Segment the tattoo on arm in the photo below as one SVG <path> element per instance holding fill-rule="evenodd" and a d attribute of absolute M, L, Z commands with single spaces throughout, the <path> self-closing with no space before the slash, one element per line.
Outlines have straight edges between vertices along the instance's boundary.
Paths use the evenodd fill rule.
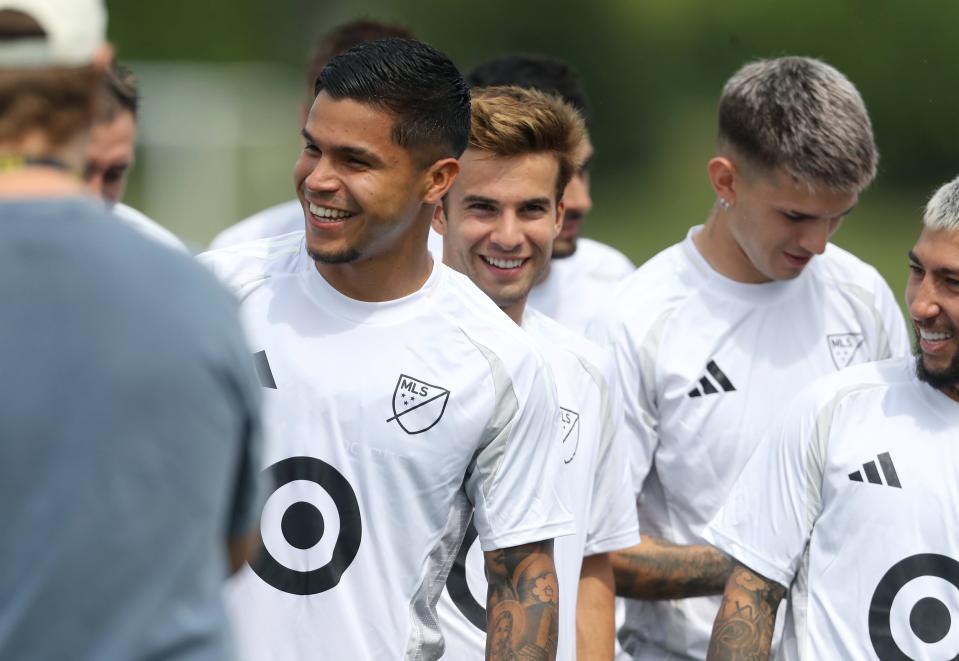
<path fill-rule="evenodd" d="M 764 661 L 768 659 L 778 606 L 785 594 L 786 588 L 753 572 L 742 565 L 736 565 L 727 583 L 722 604 L 714 625 L 707 658 L 710 661 Z"/>
<path fill-rule="evenodd" d="M 550 661 L 555 659 L 558 634 L 558 608 L 559 592 L 552 552 L 553 540 L 548 540 L 484 553 L 488 583 L 487 611 L 488 626 L 486 657 L 488 661 Z"/>
<path fill-rule="evenodd" d="M 641 544 L 611 555 L 616 582 L 616 595 L 642 600 L 673 599 L 722 594 L 733 565 L 729 557 L 710 545 L 678 545 L 648 534 L 643 534 Z"/>

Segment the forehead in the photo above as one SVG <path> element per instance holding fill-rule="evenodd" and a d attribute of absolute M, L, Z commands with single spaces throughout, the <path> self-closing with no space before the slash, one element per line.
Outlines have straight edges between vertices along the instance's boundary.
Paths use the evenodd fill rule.
<path fill-rule="evenodd" d="M 858 191 L 835 191 L 822 185 L 812 186 L 804 182 L 798 181 L 788 174 L 779 169 L 771 170 L 755 170 L 747 166 L 747 179 L 755 190 L 769 203 L 785 210 L 800 211 L 811 216 L 832 217 L 849 211 L 858 202 Z"/>
<path fill-rule="evenodd" d="M 532 153 L 516 156 L 500 156 L 474 148 L 468 148 L 460 159 L 461 171 L 454 185 L 454 192 L 463 197 L 470 195 L 478 195 L 506 202 L 514 202 L 528 199 L 555 196 L 557 179 L 559 174 L 559 164 L 556 156 L 547 152 Z"/>
<path fill-rule="evenodd" d="M 913 253 L 919 258 L 928 269 L 946 269 L 959 272 L 959 230 L 933 229 L 924 227 L 913 249 Z"/>
<path fill-rule="evenodd" d="M 315 99 L 308 115 L 305 128 L 318 143 L 327 141 L 350 146 L 359 146 L 367 149 L 393 147 L 400 148 L 393 140 L 392 133 L 395 121 L 394 116 L 387 110 L 348 98 L 340 99 L 332 99 L 324 90 Z"/>
<path fill-rule="evenodd" d="M 123 111 L 110 121 L 94 124 L 90 131 L 88 149 L 93 151 L 114 150 L 133 150 L 135 139 L 136 127 L 132 114 L 127 111 Z"/>

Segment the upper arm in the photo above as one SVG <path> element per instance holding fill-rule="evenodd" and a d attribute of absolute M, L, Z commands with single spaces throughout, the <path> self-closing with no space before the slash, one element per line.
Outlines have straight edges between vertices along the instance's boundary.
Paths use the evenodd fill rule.
<path fill-rule="evenodd" d="M 495 356 L 491 356 L 496 392 L 496 403 L 486 439 L 469 468 L 466 481 L 466 491 L 474 507 L 474 522 L 483 551 L 518 546 L 535 539 L 550 538 L 570 532 L 572 522 L 558 475 L 562 466 L 557 454 L 556 444 L 560 442 L 559 411 L 552 377 L 536 354 L 531 353 L 523 365 L 510 375 Z"/>

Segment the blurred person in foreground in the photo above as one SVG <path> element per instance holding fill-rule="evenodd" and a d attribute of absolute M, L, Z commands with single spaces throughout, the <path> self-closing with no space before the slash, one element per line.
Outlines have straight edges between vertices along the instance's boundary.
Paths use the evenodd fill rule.
<path fill-rule="evenodd" d="M 789 593 L 781 657 L 787 659 L 935 659 L 957 657 L 956 619 L 959 585 L 959 493 L 955 484 L 959 469 L 959 178 L 940 188 L 927 205 L 919 238 L 907 257 L 910 271 L 905 296 L 915 336 L 916 356 L 858 366 L 813 382 L 786 410 L 739 477 L 726 504 L 708 527 L 705 537 L 736 559 L 713 630 L 708 659 L 768 659 L 779 602 Z"/>
<path fill-rule="evenodd" d="M 317 78 L 322 70 L 333 57 L 359 44 L 386 38 L 400 38 L 411 39 L 415 36 L 405 27 L 369 19 L 359 19 L 342 24 L 324 35 L 317 44 L 308 63 L 306 79 L 306 91 L 303 102 L 299 109 L 299 126 L 304 125 L 314 99 L 314 89 Z M 299 201 L 294 199 L 265 209 L 221 231 L 210 243 L 211 250 L 297 231 L 303 229 L 303 212 Z"/>
<path fill-rule="evenodd" d="M 594 156 L 594 148 L 587 130 L 576 149 L 574 173 L 563 194 L 565 209 L 562 228 L 554 243 L 552 261 L 529 295 L 529 305 L 579 333 L 584 332 L 588 324 L 610 298 L 618 282 L 634 271 L 635 267 L 625 255 L 608 245 L 580 236 L 583 224 L 593 205 L 590 193 L 590 169 Z M 566 62 L 540 55 L 510 54 L 493 58 L 477 66 L 467 77 L 472 87 L 512 85 L 558 95 L 589 121 L 590 104 L 584 88 L 576 72 Z"/>
<path fill-rule="evenodd" d="M 186 247 L 175 235 L 139 211 L 122 203 L 130 171 L 134 162 L 140 96 L 137 81 L 132 72 L 113 61 L 106 71 L 94 125 L 89 138 L 84 178 L 91 191 L 102 198 L 116 216 L 148 237 L 168 246 L 185 251 Z"/>
<path fill-rule="evenodd" d="M 278 482 L 261 515 L 265 549 L 229 586 L 228 599 L 244 657 L 251 660 L 307 661 L 322 654 L 332 659 L 438 659 L 445 647 L 434 607 L 472 515 L 489 575 L 486 607 L 503 632 L 487 650 L 489 660 L 555 657 L 560 600 L 553 557 L 553 538 L 573 533 L 573 521 L 560 492 L 555 448 L 560 425 L 554 381 L 531 340 L 464 276 L 431 258 L 426 241 L 435 209 L 458 176 L 470 129 L 470 94 L 464 79 L 447 56 L 418 41 L 389 39 L 361 44 L 331 60 L 318 77 L 315 100 L 302 130 L 304 146 L 293 172 L 306 230 L 212 251 L 200 257 L 242 298 L 241 313 L 256 349 L 265 391 L 269 440 L 264 467 Z"/>
<path fill-rule="evenodd" d="M 583 142 L 585 126 L 577 111 L 555 96 L 516 87 L 472 88 L 472 124 L 469 146 L 460 160 L 462 171 L 434 216 L 434 227 L 443 237 L 445 263 L 468 276 L 509 317 L 534 339 L 550 366 L 557 384 L 561 435 L 554 445 L 554 461 L 560 465 L 576 524 L 576 533 L 555 540 L 555 559 L 561 598 L 557 659 L 612 660 L 614 635 L 614 584 L 608 553 L 639 543 L 639 531 L 625 450 L 614 434 L 622 415 L 622 404 L 612 385 L 612 360 L 606 352 L 526 304 L 529 291 L 549 267 L 553 243 L 563 224 L 563 193 L 576 168 L 576 152 Z M 496 641 L 505 613 L 487 623 L 486 613 L 469 590 L 470 583 L 481 593 L 486 583 L 481 553 L 464 542 L 439 603 L 440 625 L 448 639 L 446 658 L 459 660 L 482 659 L 487 634 Z M 466 538 L 474 541 L 477 533 L 471 527 Z"/>
<path fill-rule="evenodd" d="M 720 99 L 717 155 L 708 162 L 707 173 L 717 198 L 704 226 L 692 227 L 686 240 L 658 254 L 625 281 L 612 304 L 590 330 L 590 336 L 614 351 L 625 405 L 623 432 L 633 447 L 643 540 L 639 547 L 613 555 L 617 594 L 630 598 L 618 639 L 633 659 L 704 659 L 719 597 L 681 598 L 720 594 L 733 564 L 726 555 L 703 541 L 703 533 L 779 407 L 812 380 L 854 364 L 909 354 L 908 339 L 902 315 L 887 285 L 875 269 L 829 241 L 875 174 L 877 155 L 870 120 L 858 90 L 839 71 L 821 61 L 797 56 L 747 63 L 727 81 Z"/>
<path fill-rule="evenodd" d="M 95 102 L 111 53 L 105 41 L 106 11 L 100 0 L 0 0 L 0 304 L 4 309 L 0 332 L 0 369 L 4 376 L 0 408 L 0 515 L 4 537 L 0 552 L 0 658 L 13 660 L 131 661 L 162 658 L 218 661 L 231 656 L 221 594 L 223 578 L 245 560 L 255 540 L 259 419 L 257 390 L 232 298 L 192 259 L 160 247 L 110 218 L 109 213 L 86 189 L 81 178 Z"/>

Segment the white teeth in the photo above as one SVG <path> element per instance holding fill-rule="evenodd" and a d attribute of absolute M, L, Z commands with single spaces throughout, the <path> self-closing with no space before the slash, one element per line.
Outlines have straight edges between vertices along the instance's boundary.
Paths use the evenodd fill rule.
<path fill-rule="evenodd" d="M 921 338 L 928 341 L 939 341 L 948 339 L 952 337 L 952 333 L 941 332 L 937 333 L 925 330 L 920 328 L 919 331 Z"/>
<path fill-rule="evenodd" d="M 310 213 L 319 218 L 327 219 L 333 221 L 345 218 L 353 215 L 352 213 L 336 209 L 318 206 L 312 203 L 309 203 L 309 207 Z"/>
<path fill-rule="evenodd" d="M 525 260 L 521 259 L 501 259 L 483 256 L 484 261 L 499 268 L 508 269 L 516 268 L 522 265 Z"/>

